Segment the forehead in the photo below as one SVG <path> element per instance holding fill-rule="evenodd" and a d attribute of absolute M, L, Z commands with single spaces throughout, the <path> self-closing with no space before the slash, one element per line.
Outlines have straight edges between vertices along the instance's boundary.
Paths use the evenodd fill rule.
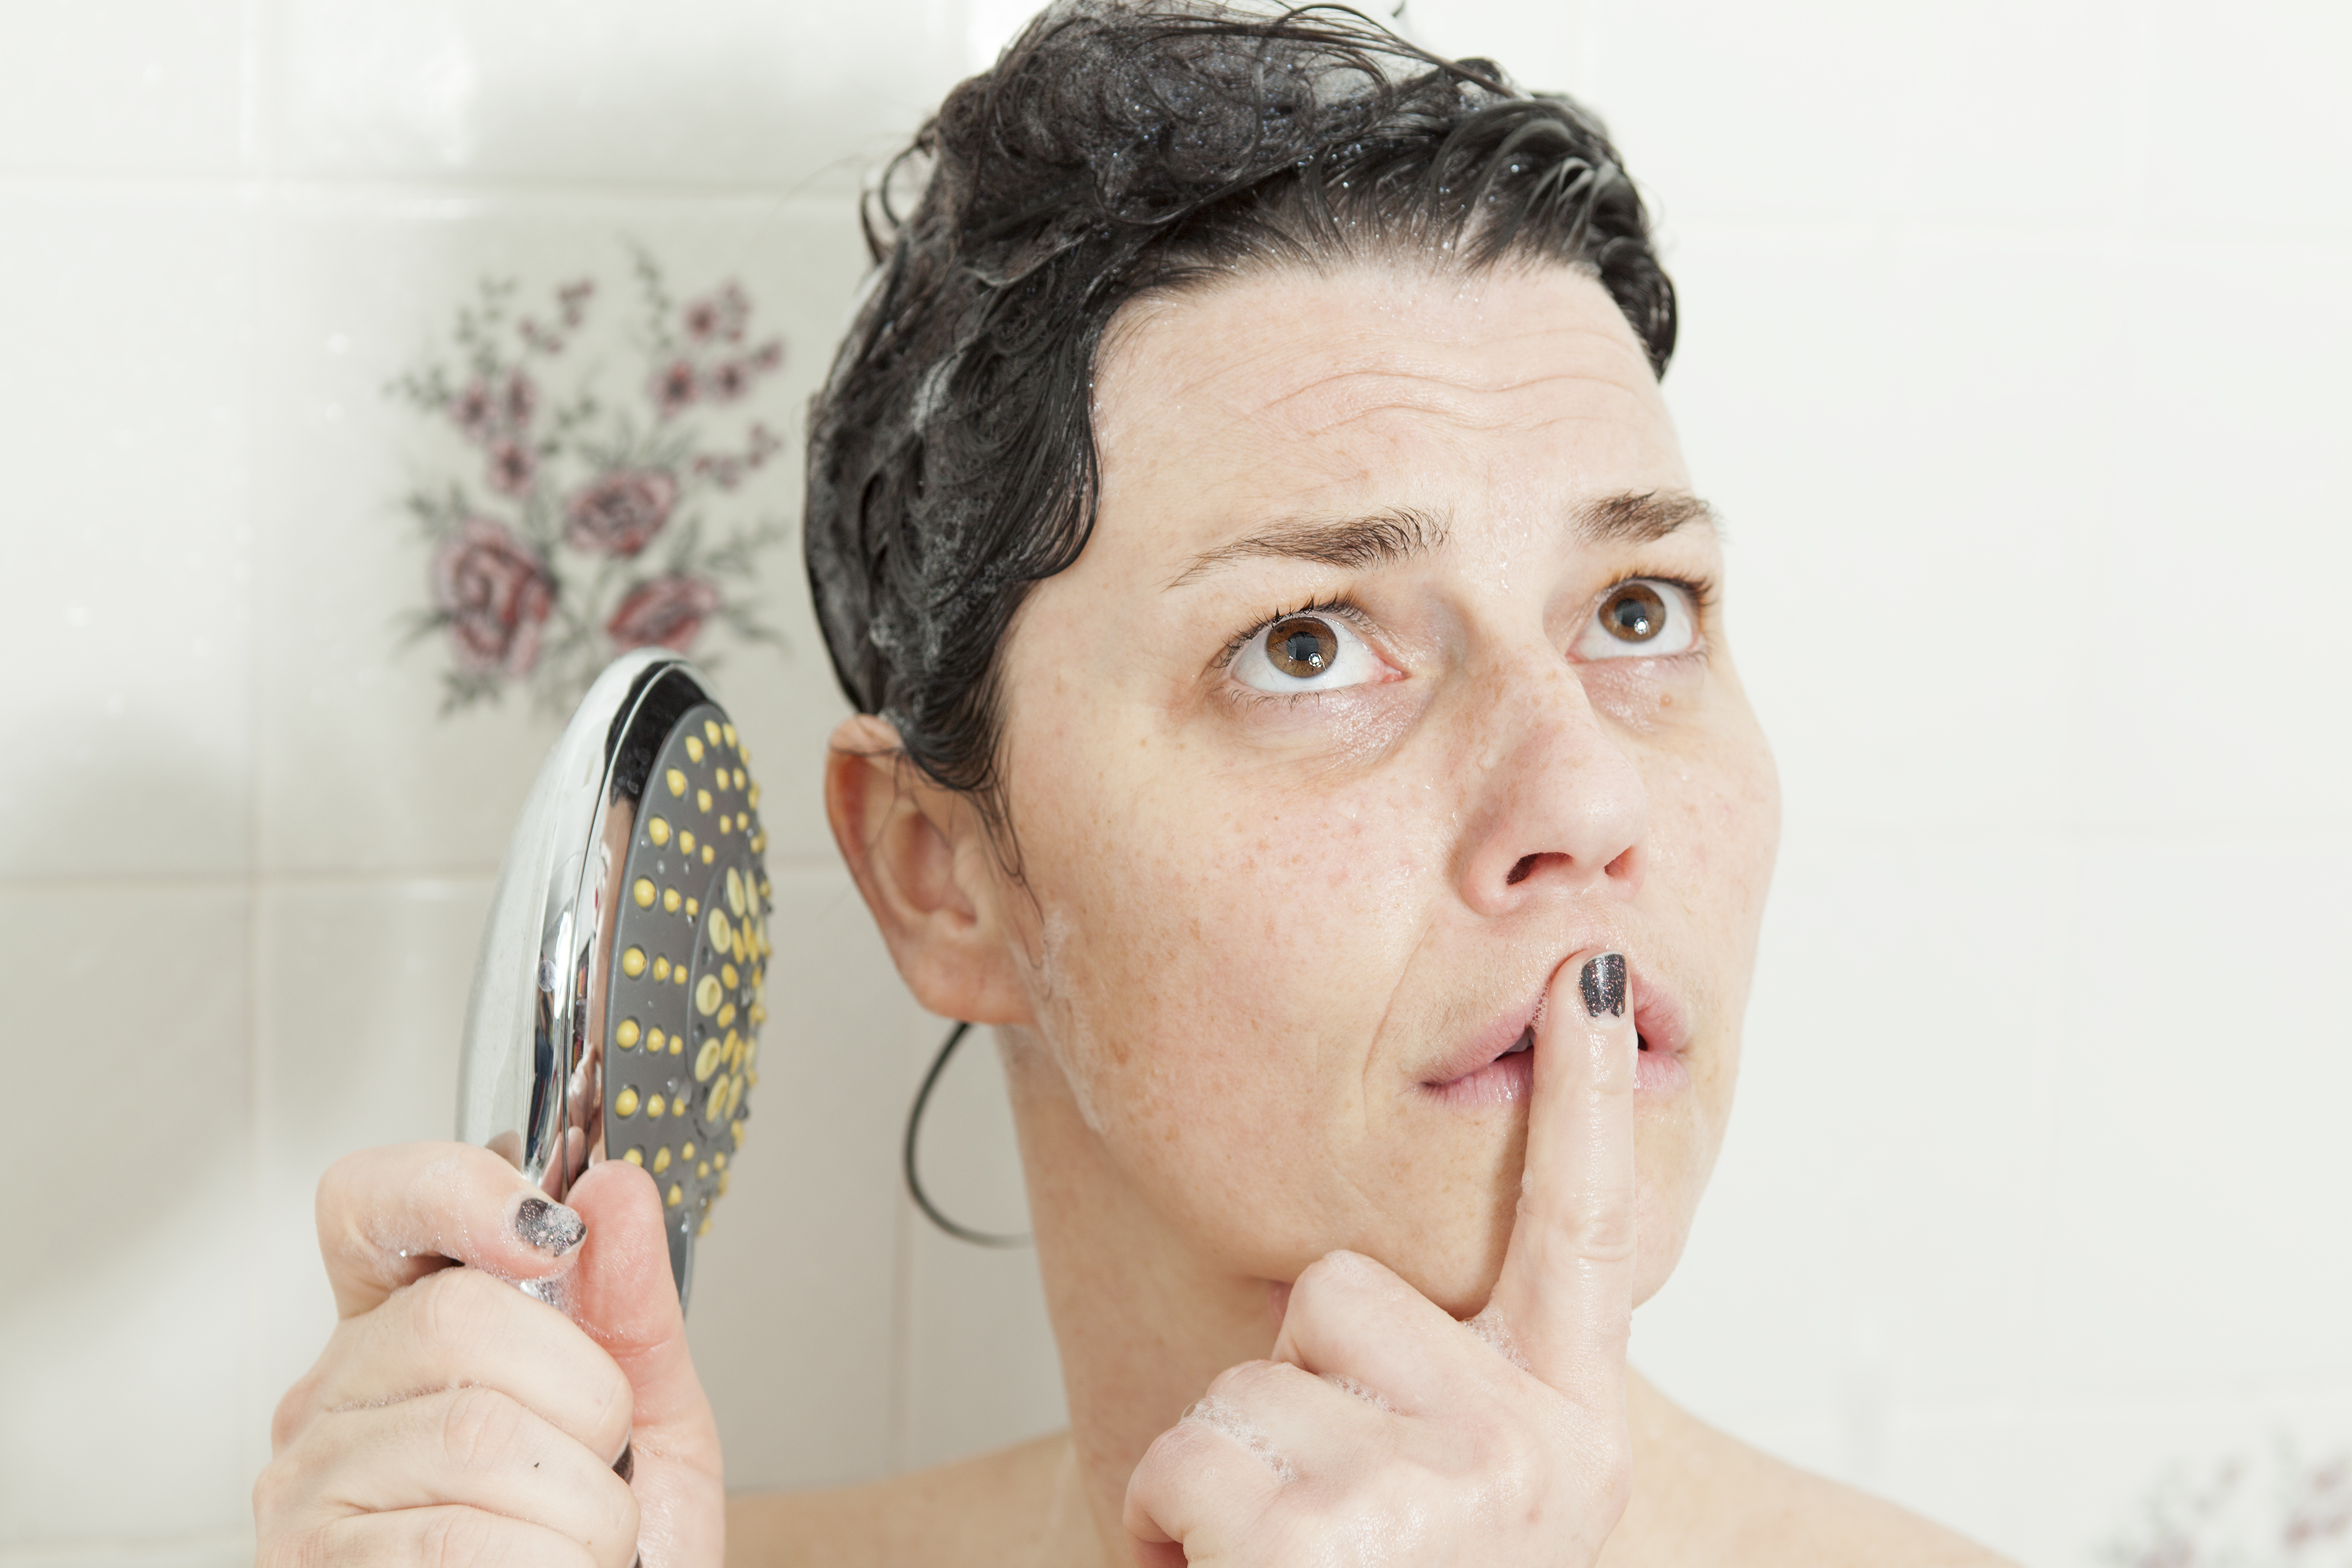
<path fill-rule="evenodd" d="M 1328 270 L 1274 271 L 1137 302 L 1115 322 L 1099 363 L 1094 414 L 1103 468 L 1105 525 L 1138 509 L 1152 513 L 1150 535 L 1174 549 L 1262 521 L 1268 507 L 1288 512 L 1375 507 L 1425 507 L 1471 521 L 1484 499 L 1568 503 L 1577 497 L 1688 486 L 1674 434 L 1643 349 L 1599 282 L 1564 267 L 1542 266 L 1470 274 L 1370 264 Z"/>

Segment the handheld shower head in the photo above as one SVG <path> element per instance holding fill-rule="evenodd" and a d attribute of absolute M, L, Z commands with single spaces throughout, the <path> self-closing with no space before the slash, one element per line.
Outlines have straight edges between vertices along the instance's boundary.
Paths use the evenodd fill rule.
<path fill-rule="evenodd" d="M 686 1300 L 694 1250 L 742 1143 L 764 1007 L 771 885 L 762 867 L 766 840 L 740 736 L 688 664 L 664 649 L 627 653 L 602 673 L 544 762 L 510 842 L 482 943 L 468 1012 L 459 1086 L 458 1136 L 499 1150 L 551 1197 L 561 1198 L 586 1168 L 606 1158 L 623 1158 L 653 1173 L 664 1203 L 674 1281 Z"/>

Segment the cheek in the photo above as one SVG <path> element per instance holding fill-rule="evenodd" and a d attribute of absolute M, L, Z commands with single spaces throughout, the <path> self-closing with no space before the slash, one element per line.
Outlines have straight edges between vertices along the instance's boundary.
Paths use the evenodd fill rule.
<path fill-rule="evenodd" d="M 1036 916 L 1030 976 L 1036 1019 L 1082 1116 L 1118 1161 L 1199 1231 L 1279 1249 L 1288 1229 L 1311 1229 L 1364 1129 L 1364 1054 L 1416 936 L 1424 868 L 1433 862 L 1409 812 L 1416 789 L 1389 782 L 1321 790 L 1206 779 L 1172 741 L 1132 747 L 1139 767 L 1058 766 L 1050 776 L 1087 786 L 1038 791 L 1016 780 L 1024 875 Z M 1244 1204 L 1256 1224 L 1234 1223 Z"/>
<path fill-rule="evenodd" d="M 1616 659 L 1585 664 L 1579 668 L 1580 683 L 1593 707 L 1635 736 L 1650 737 L 1690 712 L 1692 703 L 1700 694 L 1703 671 L 1686 661 L 1647 659 Z"/>
<path fill-rule="evenodd" d="M 1780 808 L 1777 776 L 1759 731 L 1743 716 L 1740 723 L 1664 734 L 1657 744 L 1643 747 L 1642 768 L 1650 798 L 1652 874 L 1664 884 L 1662 888 L 1696 923 L 1692 935 L 1744 975 L 1777 852 Z"/>
<path fill-rule="evenodd" d="M 1040 976 L 1058 998 L 1112 1007 L 1124 1025 L 1147 1029 L 1163 1065 L 1209 1070 L 1244 1051 L 1261 1075 L 1297 1069 L 1318 1036 L 1343 1036 L 1335 1016 L 1365 1004 L 1359 981 L 1391 969 L 1423 863 L 1409 826 L 1378 807 L 1334 799 L 1302 807 L 1237 802 L 1212 789 L 1138 789 L 1132 815 L 1115 822 L 1104 815 L 1031 865 L 1031 886 L 1042 915 Z M 1134 1051 L 1105 1039 L 1106 1060 L 1123 1066 Z"/>
<path fill-rule="evenodd" d="M 1643 901 L 1678 952 L 1674 978 L 1691 1009 L 1694 1035 L 1684 1063 L 1691 1078 L 1690 1092 L 1645 1103 L 1640 1136 L 1642 1257 L 1638 1300 L 1661 1288 L 1679 1257 L 1722 1142 L 1738 1075 L 1743 1017 L 1779 831 L 1779 788 L 1769 752 L 1744 705 L 1727 701 L 1711 712 L 1704 697 L 1682 704 L 1682 714 L 1635 741 L 1651 802 L 1650 866 Z"/>

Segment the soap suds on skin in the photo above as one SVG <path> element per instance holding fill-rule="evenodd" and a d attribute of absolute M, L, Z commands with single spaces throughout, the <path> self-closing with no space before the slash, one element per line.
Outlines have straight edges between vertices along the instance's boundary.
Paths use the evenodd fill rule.
<path fill-rule="evenodd" d="M 1270 1469 L 1279 1480 L 1286 1484 L 1297 1479 L 1296 1469 L 1274 1449 L 1268 1438 L 1244 1417 L 1238 1406 L 1213 1394 L 1202 1398 L 1185 1412 L 1181 1421 L 1205 1427 L 1233 1439 Z"/>
<path fill-rule="evenodd" d="M 1064 1079 L 1084 1124 L 1099 1137 L 1106 1130 L 1098 1110 L 1094 1082 L 1095 1064 L 1100 1058 L 1100 1041 L 1079 1001 L 1080 988 L 1069 983 L 1069 946 L 1076 935 L 1076 925 L 1061 908 L 1041 910 L 1039 950 L 1035 966 L 1042 1000 L 1057 1017 L 1058 1027 L 1039 1030 Z"/>
<path fill-rule="evenodd" d="M 1325 1379 L 1341 1390 L 1387 1413 L 1394 1413 L 1396 1406 L 1383 1396 L 1354 1377 L 1344 1375 L 1325 1375 Z"/>
<path fill-rule="evenodd" d="M 1465 1321 L 1464 1326 L 1505 1359 L 1522 1371 L 1530 1371 L 1530 1364 L 1502 1318 L 1490 1308 Z"/>

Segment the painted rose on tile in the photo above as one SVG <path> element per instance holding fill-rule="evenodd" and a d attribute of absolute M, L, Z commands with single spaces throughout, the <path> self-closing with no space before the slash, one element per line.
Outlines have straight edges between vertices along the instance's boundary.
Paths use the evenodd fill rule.
<path fill-rule="evenodd" d="M 659 644 L 682 652 L 690 648 L 699 634 L 703 622 L 721 606 L 719 592 L 710 583 L 698 578 L 677 576 L 641 584 L 625 598 L 605 627 L 616 648 L 625 650 Z"/>
<path fill-rule="evenodd" d="M 467 518 L 435 551 L 430 570 L 430 585 L 437 614 L 446 621 L 459 666 L 472 675 L 510 676 L 527 674 L 535 663 L 542 630 L 554 602 L 554 583 L 542 559 L 503 525 L 478 517 Z"/>
<path fill-rule="evenodd" d="M 2305 1457 L 2294 1438 L 2279 1433 L 2266 1453 L 2237 1456 L 2202 1471 L 2183 1467 L 2171 1472 L 2146 1497 L 2137 1523 L 2105 1544 L 2099 1556 L 2113 1568 L 2340 1568 L 2352 1562 L 2352 1448 L 2315 1460 Z"/>
<path fill-rule="evenodd" d="M 521 688 L 547 709 L 568 709 L 610 657 L 633 648 L 663 644 L 712 662 L 712 634 L 740 643 L 780 643 L 756 612 L 759 558 L 786 538 L 778 495 L 751 483 L 785 445 L 758 412 L 762 387 L 783 362 L 782 341 L 756 332 L 753 300 L 732 280 L 680 303 L 670 297 L 663 267 L 646 250 L 635 251 L 631 309 L 599 314 L 600 283 L 585 277 L 551 289 L 532 309 L 519 281 L 488 278 L 457 312 L 441 349 L 387 389 L 424 416 L 442 455 L 422 470 L 404 502 L 425 539 L 425 607 L 413 621 L 416 636 L 446 639 L 446 710 Z"/>
<path fill-rule="evenodd" d="M 668 521 L 679 489 L 674 476 L 664 469 L 618 471 L 604 475 L 577 492 L 567 507 L 566 538 L 577 548 L 587 551 L 635 558 Z"/>

